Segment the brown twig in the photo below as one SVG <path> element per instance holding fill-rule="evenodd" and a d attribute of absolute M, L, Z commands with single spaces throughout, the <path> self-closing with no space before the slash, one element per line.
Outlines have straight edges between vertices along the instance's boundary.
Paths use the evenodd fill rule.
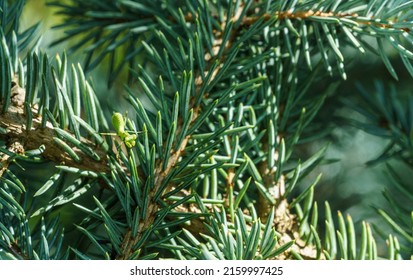
<path fill-rule="evenodd" d="M 31 107 L 33 118 L 33 123 L 30 130 L 26 130 L 26 121 L 24 107 L 25 90 L 17 84 L 17 77 L 15 77 L 11 85 L 12 89 L 11 98 L 11 103 L 6 113 L 0 115 L 0 126 L 8 132 L 5 134 L 0 134 L 0 138 L 6 141 L 6 144 L 10 152 L 24 155 L 25 151 L 39 148 L 41 145 L 45 145 L 45 150 L 42 154 L 43 158 L 59 164 L 64 164 L 71 167 L 76 167 L 83 170 L 88 170 L 96 172 L 108 172 L 109 168 L 106 159 L 106 153 L 100 147 L 96 147 L 90 140 L 82 137 L 81 142 L 86 144 L 94 148 L 94 152 L 98 154 L 102 160 L 96 161 L 85 155 L 82 151 L 75 147 L 71 148 L 80 156 L 81 160 L 77 162 L 64 152 L 55 144 L 53 139 L 56 135 L 53 125 L 48 121 L 45 128 L 41 127 L 42 118 L 38 113 L 37 107 L 33 106 Z M 1 160 L 3 165 L 1 170 L 0 177 L 9 163 L 9 156 L 3 155 Z M 3 103 L 0 103 L 1 108 Z"/>
<path fill-rule="evenodd" d="M 378 22 L 374 21 L 375 17 L 370 17 L 371 21 L 367 21 L 364 19 L 358 19 L 359 15 L 356 13 L 344 13 L 326 12 L 309 10 L 303 11 L 292 11 L 280 11 L 275 13 L 275 15 L 267 13 L 259 16 L 248 16 L 243 19 L 242 25 L 249 26 L 253 24 L 257 21 L 262 18 L 266 21 L 271 19 L 274 15 L 280 20 L 290 19 L 291 20 L 311 20 L 312 16 L 328 18 L 348 18 L 361 25 L 368 26 L 373 26 L 381 28 L 392 28 L 406 32 L 410 32 L 411 29 L 406 27 L 400 28 L 394 28 L 393 25 L 397 20 L 387 23 Z"/>

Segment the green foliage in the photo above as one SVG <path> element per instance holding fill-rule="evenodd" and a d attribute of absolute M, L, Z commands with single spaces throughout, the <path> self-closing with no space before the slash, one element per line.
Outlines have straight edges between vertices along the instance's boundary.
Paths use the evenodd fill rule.
<path fill-rule="evenodd" d="M 376 211 L 390 226 L 394 232 L 387 234 L 363 221 L 360 226 L 354 224 L 350 215 L 334 214 L 327 201 L 322 212 L 316 200 L 321 173 L 308 187 L 308 181 L 318 166 L 331 162 L 326 156 L 328 145 L 306 155 L 301 150 L 309 143 L 324 140 L 336 125 L 330 116 L 326 125 L 318 119 L 328 109 L 328 102 L 338 99 L 336 81 L 347 79 L 347 60 L 359 53 L 377 55 L 394 78 L 399 78 L 387 52 L 387 45 L 396 51 L 407 71 L 413 75 L 410 46 L 413 41 L 411 27 L 412 3 L 403 1 L 202 1 L 73 1 L 51 2 L 66 19 L 57 28 L 65 29 L 65 35 L 52 45 L 70 40 L 72 44 L 68 51 L 52 57 L 35 47 L 29 51 L 28 46 L 35 43 L 37 25 L 19 33 L 19 21 L 24 1 L 4 2 L 1 8 L 0 84 L 1 90 L 1 126 L 0 257 L 12 259 L 143 259 L 164 258 L 187 259 L 392 259 L 407 258 L 412 255 L 412 209 L 397 202 L 400 197 L 389 191 L 385 196 L 395 213 L 380 208 Z M 364 103 L 344 97 L 341 106 L 360 112 L 366 119 L 335 118 L 390 140 L 390 144 L 374 163 L 396 158 L 411 167 L 412 135 L 412 103 L 410 95 L 404 107 L 395 88 L 390 93 L 378 82 L 377 94 L 373 95 L 359 87 Z M 126 86 L 129 118 L 114 112 L 112 119 L 114 130 L 126 146 L 116 146 L 105 116 L 112 114 L 104 109 L 87 73 L 102 64 L 108 71 L 107 83 L 111 85 L 119 79 L 119 75 L 126 66 L 130 79 Z M 412 205 L 412 186 L 400 179 L 396 170 L 389 164 L 389 177 L 393 179 L 395 192 L 400 192 Z M 84 66 L 68 64 L 73 51 L 82 51 L 85 55 Z M 387 242 L 387 253 L 381 256 L 376 241 L 379 236 Z M 25 169 L 39 174 L 34 181 Z"/>

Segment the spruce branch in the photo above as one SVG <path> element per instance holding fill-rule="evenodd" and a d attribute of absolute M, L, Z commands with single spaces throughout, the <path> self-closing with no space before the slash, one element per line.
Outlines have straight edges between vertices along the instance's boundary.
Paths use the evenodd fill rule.
<path fill-rule="evenodd" d="M 279 30 L 285 37 L 287 50 L 292 60 L 298 53 L 293 53 L 287 43 L 293 38 L 288 37 L 290 33 L 303 42 L 304 46 L 302 54 L 306 57 L 306 61 L 310 70 L 312 69 L 311 56 L 315 53 L 312 41 L 317 39 L 317 46 L 322 55 L 322 60 L 332 76 L 333 69 L 329 60 L 329 52 L 333 53 L 338 63 L 338 70 L 343 78 L 346 79 L 343 61 L 344 57 L 340 49 L 343 42 L 353 47 L 363 53 L 370 49 L 373 53 L 379 54 L 388 69 L 397 80 L 397 75 L 387 59 L 382 44 L 386 42 L 393 46 L 400 55 L 407 69 L 411 72 L 412 51 L 405 47 L 405 40 L 412 42 L 408 12 L 411 7 L 409 2 L 401 5 L 393 0 L 383 4 L 379 1 L 370 1 L 366 4 L 357 1 L 329 3 L 322 1 L 294 1 L 276 2 L 269 4 L 264 1 L 253 3 L 249 1 L 241 1 L 235 12 L 243 15 L 232 15 L 238 19 L 233 21 L 235 29 L 245 31 L 258 22 L 272 21 Z M 137 43 L 140 39 L 149 42 L 155 40 L 155 36 L 151 35 L 150 30 L 160 30 L 176 38 L 177 32 L 173 31 L 170 26 L 176 26 L 182 29 L 182 24 L 196 25 L 198 19 L 203 20 L 206 12 L 211 4 L 201 1 L 182 6 L 180 12 L 171 14 L 172 4 L 165 3 L 159 8 L 148 2 L 144 5 L 138 5 L 131 1 L 120 1 L 116 6 L 113 2 L 100 7 L 92 12 L 89 11 L 90 5 L 81 1 L 73 1 L 73 5 L 62 5 L 58 3 L 50 3 L 61 8 L 61 12 L 72 19 L 58 26 L 60 28 L 69 28 L 73 30 L 65 37 L 56 41 L 56 44 L 75 36 L 84 36 L 84 40 L 70 48 L 75 51 L 88 41 L 97 38 L 91 46 L 86 50 L 88 57 L 86 65 L 93 69 L 106 55 L 112 56 L 110 80 L 110 84 L 128 62 L 132 69 L 136 58 L 145 49 Z M 210 29 L 216 41 L 222 29 L 218 26 L 224 22 L 222 14 L 211 14 L 212 23 Z M 127 59 L 118 63 L 114 58 L 114 53 L 129 50 Z M 214 44 L 207 40 L 209 52 L 214 53 L 219 47 L 217 40 Z M 364 38 L 371 38 L 378 41 L 378 45 L 375 49 Z M 215 55 L 205 53 L 205 60 L 211 59 Z M 85 29 L 84 26 L 92 26 L 92 29 Z M 166 24 L 168 20 L 170 25 Z"/>
<path fill-rule="evenodd" d="M 215 37 L 214 43 L 211 48 L 212 52 L 205 55 L 208 66 L 205 68 L 210 70 L 213 65 L 219 65 L 213 69 L 213 72 L 208 71 L 204 71 L 203 76 L 212 76 L 208 79 L 212 81 L 221 74 L 222 68 L 225 64 L 226 54 L 235 44 L 240 45 L 240 41 L 236 41 L 239 37 L 239 29 L 234 27 L 231 31 L 224 44 L 222 40 L 223 33 L 220 32 L 214 33 Z M 293 232 L 293 216 L 289 215 L 288 205 L 287 200 L 283 197 L 284 195 L 282 188 L 284 177 L 281 176 L 280 182 L 274 183 L 272 179 L 275 173 L 273 169 L 272 173 L 264 172 L 266 177 L 265 188 L 271 189 L 278 188 L 278 195 L 274 195 L 278 203 L 276 212 L 277 216 L 274 222 L 275 226 L 283 229 L 290 228 L 286 231 L 285 244 L 287 244 L 296 238 Z M 154 184 L 154 188 L 148 193 L 148 200 L 153 203 L 155 196 L 176 165 L 190 139 L 190 135 L 186 135 L 177 150 L 172 151 L 167 163 L 158 160 L 154 174 L 155 179 Z M 148 207 L 146 211 L 146 215 L 139 224 L 136 236 L 132 236 L 132 229 L 127 232 L 122 243 L 122 251 L 127 253 L 117 258 L 122 259 L 127 259 L 134 254 L 133 249 L 135 244 L 137 244 L 144 234 L 151 226 L 154 223 L 158 207 L 153 204 Z M 201 99 L 199 95 L 203 86 L 203 79 L 201 75 L 194 77 L 195 83 L 195 95 L 189 106 L 194 112 L 192 119 L 189 123 L 194 123 L 198 117 L 198 112 L 202 109 L 196 102 Z M 227 173 L 226 177 L 227 187 L 227 194 L 231 195 L 233 188 L 234 169 L 230 168 Z M 221 24 L 221 29 L 226 30 L 228 24 L 232 24 L 238 21 L 240 16 L 244 13 L 239 9 L 230 20 L 224 19 Z M 180 134 L 182 129 L 182 121 L 176 132 L 177 138 Z M 271 206 L 267 202 L 262 204 L 269 206 L 265 210 L 267 215 Z M 170 190 L 170 186 L 165 188 L 164 193 Z M 204 96 L 206 97 L 210 94 L 205 91 Z M 268 200 L 268 193 L 267 196 L 261 200 Z M 295 250 L 301 252 L 302 250 L 298 248 Z M 217 60 L 212 58 L 218 56 Z M 265 222 L 265 215 L 263 219 Z"/>
<path fill-rule="evenodd" d="M 128 63 L 132 80 L 136 79 L 146 101 L 133 91 L 131 82 L 127 88 L 130 104 L 135 109 L 119 130 L 114 124 L 117 135 L 124 128 L 137 133 L 127 145 L 110 149 L 100 133 L 109 131 L 98 99 L 80 67 L 68 68 L 66 55 L 56 57 L 56 64 L 50 65 L 48 55 L 31 51 L 23 62 L 18 59 L 18 46 L 29 45 L 34 36 L 15 33 L 23 1 L 15 1 L 21 6 L 12 13 L 6 13 L 8 2 L 1 7 L 3 32 L 0 44 L 1 71 L 0 138 L 6 144 L 1 148 L 1 171 L 0 206 L 4 213 L 0 218 L 0 256 L 21 259 L 69 258 L 72 254 L 81 259 L 146 259 L 173 255 L 179 259 L 378 259 L 374 230 L 366 221 L 357 228 L 350 215 L 334 214 L 326 201 L 322 210 L 315 200 L 321 174 L 305 188 L 303 178 L 325 161 L 325 146 L 304 160 L 299 145 L 325 136 L 330 129 L 314 122 L 336 89 L 325 77 L 340 75 L 345 81 L 344 60 L 348 58 L 347 44 L 362 53 L 368 50 L 380 56 L 390 73 L 397 77 L 385 48 L 387 43 L 397 51 L 407 70 L 413 75 L 411 44 L 411 2 L 396 6 L 401 1 L 185 1 L 96 1 L 73 0 L 70 4 L 55 3 L 68 18 L 60 27 L 71 29 L 57 43 L 75 36 L 84 36 L 72 48 L 83 48 L 87 52 L 86 64 L 89 69 L 101 64 L 108 55 L 109 85 Z M 341 119 L 392 141 L 375 162 L 401 158 L 411 166 L 411 129 L 412 101 L 409 97 L 405 107 L 394 93 L 381 92 L 378 96 L 363 93 L 366 104 L 352 107 L 366 117 L 370 123 Z M 404 244 L 411 244 L 411 211 L 390 191 L 384 195 L 394 211 L 376 210 L 399 236 L 380 234 L 388 243 L 388 259 L 397 259 L 412 252 Z M 11 171 L 10 162 L 28 160 L 34 166 L 45 159 L 54 162 L 58 170 L 38 190 Z M 51 219 L 60 207 L 80 197 L 73 206 L 83 214 L 76 217 L 76 246 L 64 245 L 61 226 L 67 220 Z M 409 184 L 401 180 L 397 171 L 389 167 L 389 175 L 397 189 L 408 201 L 412 196 Z M 49 202 L 39 205 L 40 195 Z M 371 38 L 377 41 L 377 47 L 370 43 Z"/>
<path fill-rule="evenodd" d="M 16 76 L 12 84 L 11 102 L 6 113 L 0 116 L 0 121 L 2 128 L 6 130 L 7 134 L 1 134 L 0 137 L 6 141 L 10 154 L 18 155 L 18 158 L 30 160 L 26 152 L 32 150 L 39 149 L 39 147 L 44 146 L 44 150 L 42 150 L 41 155 L 45 160 L 49 160 L 58 164 L 63 164 L 72 167 L 78 168 L 82 170 L 89 170 L 98 173 L 109 171 L 106 159 L 106 152 L 98 146 L 95 151 L 103 161 L 97 161 L 87 156 L 77 147 L 72 148 L 75 153 L 81 155 L 79 161 L 75 160 L 67 154 L 62 152 L 61 148 L 55 144 L 56 132 L 52 123 L 47 120 L 45 128 L 42 123 L 43 118 L 39 113 L 38 106 L 30 106 L 32 118 L 32 125 L 28 131 L 26 124 L 27 124 L 25 101 L 25 89 L 19 86 L 17 77 Z M 7 153 L 3 155 L 2 160 L 6 164 L 2 166 L 2 173 L 7 169 L 10 159 L 15 159 L 15 155 L 11 157 Z M 96 145 L 88 139 L 82 137 L 81 141 L 87 145 L 92 146 Z M 4 104 L 0 102 L 0 107 Z"/>
<path fill-rule="evenodd" d="M 182 155 L 192 135 L 186 135 L 179 145 L 178 149 L 170 151 L 171 155 L 168 159 L 168 163 L 165 163 L 160 160 L 157 161 L 156 168 L 154 172 L 155 181 L 153 190 L 149 194 L 148 200 L 152 203 L 151 204 L 146 212 L 146 217 L 140 223 L 136 236 L 131 236 L 131 229 L 126 233 L 122 243 L 122 255 L 117 257 L 117 259 L 129 259 L 133 252 L 134 245 L 142 238 L 142 234 L 153 224 L 158 207 L 154 199 L 155 194 L 157 194 L 164 181 L 170 174 Z M 218 60 L 218 66 L 213 71 L 213 73 L 209 73 L 208 70 L 194 78 L 195 84 L 195 89 L 194 98 L 191 99 L 189 107 L 193 110 L 192 120 L 189 121 L 192 125 L 197 120 L 201 105 L 195 103 L 200 99 L 200 94 L 203 83 L 202 76 L 210 76 L 210 81 L 213 81 L 220 71 L 221 71 L 225 57 L 225 52 L 231 47 L 232 42 L 230 38 L 223 48 L 224 48 L 223 55 Z M 222 34 L 218 34 L 220 35 L 215 37 L 213 45 L 214 53 L 210 55 L 212 58 L 217 56 L 222 43 Z M 236 22 L 242 13 L 242 9 L 238 9 L 240 10 L 232 17 L 231 21 L 223 21 L 221 25 L 222 30 L 225 30 L 227 22 Z M 183 123 L 179 121 L 176 133 L 177 137 L 182 134 Z M 233 29 L 231 38 L 235 40 L 236 29 Z M 211 69 L 213 63 L 209 63 L 206 69 Z M 164 193 L 170 191 L 170 186 L 164 189 Z M 206 97 L 209 93 L 205 93 Z M 166 169 L 162 167 L 166 165 Z M 214 59 L 209 60 L 214 62 Z"/>

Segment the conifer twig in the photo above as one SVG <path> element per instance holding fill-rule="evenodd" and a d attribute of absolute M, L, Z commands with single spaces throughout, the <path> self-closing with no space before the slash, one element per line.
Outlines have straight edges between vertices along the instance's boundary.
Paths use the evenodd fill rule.
<path fill-rule="evenodd" d="M 149 194 L 149 201 L 151 201 L 146 212 L 146 217 L 141 222 L 136 236 L 132 236 L 130 229 L 125 235 L 122 244 L 122 255 L 117 257 L 117 259 L 128 259 L 133 253 L 133 247 L 140 239 L 145 231 L 153 224 L 158 207 L 155 201 L 153 201 L 153 197 L 158 191 L 165 179 L 172 170 L 180 158 L 191 136 L 187 135 L 181 143 L 180 147 L 175 151 L 170 151 L 172 152 L 165 169 L 162 168 L 163 163 L 158 161 L 154 174 L 155 178 L 155 186 Z M 200 105 L 196 106 L 194 105 L 196 98 L 193 98 L 190 102 L 190 107 L 194 111 L 191 123 L 192 123 L 199 117 Z M 198 95 L 202 86 L 202 79 L 200 74 L 194 78 L 195 82 L 195 94 Z M 231 39 L 228 40 L 225 50 L 229 49 L 231 45 L 231 40 L 235 39 L 238 30 L 234 29 L 232 32 Z M 216 37 L 214 41 L 214 50 L 218 51 L 222 40 L 220 37 Z M 222 60 L 218 67 L 214 71 L 211 80 L 218 74 L 222 66 Z M 240 8 L 232 20 L 235 22 L 242 13 L 242 9 Z M 177 129 L 177 136 L 182 132 L 182 122 Z M 225 27 L 225 21 L 222 22 L 222 31 Z M 212 59 L 207 60 L 210 62 L 215 61 Z M 226 56 L 222 55 L 221 60 Z"/>
<path fill-rule="evenodd" d="M 6 113 L 0 115 L 0 126 L 8 132 L 5 134 L 0 134 L 0 138 L 5 140 L 8 148 L 11 153 L 16 153 L 24 156 L 25 152 L 33 149 L 37 149 L 44 144 L 45 149 L 41 156 L 45 159 L 59 164 L 63 163 L 68 166 L 96 172 L 109 172 L 109 167 L 106 160 L 106 153 L 98 147 L 94 147 L 94 151 L 100 156 L 101 161 L 96 161 L 85 155 L 83 157 L 81 150 L 75 147 L 71 148 L 82 158 L 77 162 L 55 145 L 53 139 L 57 135 L 51 122 L 46 122 L 46 127 L 41 127 L 42 118 L 39 114 L 36 106 L 31 107 L 33 118 L 32 120 L 33 124 L 29 132 L 26 128 L 25 108 L 24 104 L 25 96 L 25 90 L 18 85 L 16 77 L 12 84 L 11 103 Z M 3 164 L 1 174 L 8 165 L 9 156 L 5 154 L 1 160 Z M 92 142 L 84 137 L 80 140 L 90 146 L 95 146 Z"/>

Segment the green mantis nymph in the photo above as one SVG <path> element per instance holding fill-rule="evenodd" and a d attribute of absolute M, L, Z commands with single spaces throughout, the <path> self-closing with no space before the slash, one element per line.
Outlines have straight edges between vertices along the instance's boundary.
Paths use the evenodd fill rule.
<path fill-rule="evenodd" d="M 106 133 L 103 135 L 116 135 L 120 137 L 120 138 L 128 148 L 130 148 L 134 147 L 136 143 L 137 135 L 135 134 L 131 134 L 127 131 L 125 129 L 127 119 L 121 113 L 117 112 L 115 112 L 112 116 L 112 124 L 116 132 L 116 134 L 112 133 Z"/>

